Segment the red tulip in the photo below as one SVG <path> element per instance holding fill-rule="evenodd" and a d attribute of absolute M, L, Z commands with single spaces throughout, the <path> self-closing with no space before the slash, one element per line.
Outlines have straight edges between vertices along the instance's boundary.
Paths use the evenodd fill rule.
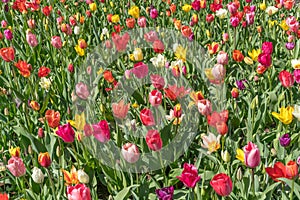
<path fill-rule="evenodd" d="M 159 53 L 163 53 L 164 51 L 164 45 L 162 41 L 158 40 L 156 40 L 155 42 L 154 40 L 153 47 L 154 52 Z"/>
<path fill-rule="evenodd" d="M 147 133 L 146 138 L 146 142 L 149 148 L 150 149 L 154 151 L 159 151 L 161 149 L 163 144 L 162 141 L 161 137 L 158 131 L 156 130 L 149 130 Z"/>
<path fill-rule="evenodd" d="M 289 161 L 286 166 L 286 176 L 288 179 L 292 179 L 297 176 L 298 176 L 298 167 L 297 163 L 293 161 Z"/>
<path fill-rule="evenodd" d="M 126 26 L 130 29 L 134 28 L 135 24 L 135 19 L 133 18 L 127 18 L 126 21 Z"/>
<path fill-rule="evenodd" d="M 181 175 L 176 177 L 187 187 L 192 188 L 194 188 L 195 187 L 197 182 L 201 180 L 199 179 L 202 178 L 198 175 L 198 171 L 196 167 L 192 164 L 184 163 L 184 169 Z"/>
<path fill-rule="evenodd" d="M 154 117 L 150 109 L 146 108 L 144 109 L 140 112 L 140 118 L 143 124 L 143 125 L 147 126 L 151 126 L 155 125 L 155 122 Z"/>
<path fill-rule="evenodd" d="M 258 166 L 259 165 L 261 160 L 260 156 L 260 152 L 256 145 L 251 142 L 250 142 L 242 149 L 244 150 L 245 158 L 245 162 L 246 166 L 251 167 L 249 168 L 254 168 Z"/>
<path fill-rule="evenodd" d="M 48 152 L 44 152 L 46 153 L 39 153 L 38 157 L 38 161 L 41 166 L 46 168 L 50 166 L 52 161 L 51 160 L 50 156 Z"/>
<path fill-rule="evenodd" d="M 234 60 L 238 62 L 240 62 L 244 60 L 244 56 L 241 51 L 237 50 L 235 50 L 233 51 L 233 55 L 232 55 Z"/>
<path fill-rule="evenodd" d="M 279 162 L 276 162 L 274 166 L 275 167 L 269 167 L 265 168 L 267 173 L 274 181 L 279 181 L 276 179 L 280 178 L 282 178 L 286 177 L 286 168 L 283 163 Z"/>
<path fill-rule="evenodd" d="M 215 175 L 211 181 L 210 180 L 210 184 L 218 195 L 223 196 L 227 196 L 231 193 L 232 189 L 232 182 L 229 176 L 223 173 L 221 173 L 216 175 Z"/>
<path fill-rule="evenodd" d="M 228 127 L 226 123 L 222 121 L 221 122 L 217 122 L 216 125 L 217 132 L 222 135 L 225 135 L 228 131 Z"/>
<path fill-rule="evenodd" d="M 280 72 L 279 75 L 279 79 L 282 85 L 287 88 L 292 86 L 294 83 L 294 79 L 293 75 L 289 72 L 285 70 L 284 70 Z"/>
<path fill-rule="evenodd" d="M 41 68 L 40 66 L 38 73 L 38 77 L 40 78 L 48 76 L 48 74 L 52 71 L 50 69 L 44 66 L 42 66 Z"/>
<path fill-rule="evenodd" d="M 48 123 L 49 127 L 54 128 L 55 128 L 59 125 L 60 119 L 60 113 L 57 111 L 51 110 L 47 110 L 45 114 L 45 117 Z"/>
<path fill-rule="evenodd" d="M 214 15 L 210 14 L 209 13 L 206 17 L 206 22 L 211 23 L 214 19 Z"/>
<path fill-rule="evenodd" d="M 3 193 L 0 193 L 0 199 L 3 200 L 9 200 L 8 197 L 9 196 L 5 193 L 1 194 Z"/>
<path fill-rule="evenodd" d="M 25 61 L 19 60 L 21 61 L 19 61 L 14 65 L 18 68 L 21 75 L 26 78 L 30 76 L 32 68 L 31 64 L 29 64 Z"/>
<path fill-rule="evenodd" d="M 4 48 L 1 48 L 0 51 L 0 55 L 4 61 L 9 62 L 13 61 L 15 56 L 15 52 L 13 47 L 8 47 Z"/>

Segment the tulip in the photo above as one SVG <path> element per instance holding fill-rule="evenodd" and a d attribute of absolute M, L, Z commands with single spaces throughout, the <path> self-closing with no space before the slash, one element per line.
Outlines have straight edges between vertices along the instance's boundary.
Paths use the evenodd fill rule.
<path fill-rule="evenodd" d="M 244 82 L 247 82 L 247 80 L 243 79 L 245 80 L 238 80 L 237 79 L 236 84 L 239 90 L 243 90 L 246 89 L 245 84 L 244 86 Z"/>
<path fill-rule="evenodd" d="M 154 126 L 155 124 L 154 116 L 153 115 L 150 109 L 144 108 L 146 109 L 143 109 L 140 113 L 140 118 L 143 124 L 143 125 L 148 126 Z"/>
<path fill-rule="evenodd" d="M 139 48 L 135 48 L 134 52 L 133 50 L 134 61 L 139 61 L 143 60 L 143 53 L 141 49 Z"/>
<path fill-rule="evenodd" d="M 156 191 L 155 191 L 157 196 L 159 200 L 172 200 L 173 198 L 174 191 L 174 187 L 172 186 L 168 187 L 165 187 L 160 189 L 156 189 Z"/>
<path fill-rule="evenodd" d="M 34 167 L 32 171 L 32 176 L 31 176 L 34 182 L 39 184 L 42 183 L 43 183 L 44 179 L 44 175 L 42 171 L 40 171 L 42 170 L 36 167 Z"/>
<path fill-rule="evenodd" d="M 223 173 L 221 173 L 216 175 L 215 175 L 210 182 L 210 184 L 218 195 L 223 196 L 228 196 L 232 191 L 233 185 L 232 187 L 232 182 L 229 176 Z"/>
<path fill-rule="evenodd" d="M 235 2 L 231 2 L 227 4 L 228 12 L 229 10 L 230 14 L 234 15 L 237 11 L 238 9 L 238 7 L 236 3 Z"/>
<path fill-rule="evenodd" d="M 79 182 L 82 183 L 86 184 L 89 183 L 89 178 L 88 174 L 85 173 L 84 170 L 81 169 L 77 171 L 77 174 Z"/>
<path fill-rule="evenodd" d="M 150 16 L 152 19 L 156 19 L 158 16 L 158 11 L 154 8 L 153 7 L 150 11 Z"/>
<path fill-rule="evenodd" d="M 294 79 L 293 75 L 289 72 L 285 70 L 284 70 L 280 72 L 279 75 L 279 79 L 283 87 L 289 88 L 290 87 L 293 85 L 295 80 Z"/>
<path fill-rule="evenodd" d="M 273 48 L 272 42 L 264 42 L 262 45 L 262 53 L 267 54 L 272 54 Z"/>
<path fill-rule="evenodd" d="M 127 18 L 126 21 L 126 26 L 130 29 L 134 28 L 135 24 L 135 19 L 133 18 Z"/>
<path fill-rule="evenodd" d="M 5 31 L 4 29 L 4 34 L 6 38 L 6 39 L 11 40 L 13 39 L 13 34 L 11 30 L 10 29 L 6 29 Z"/>
<path fill-rule="evenodd" d="M 31 100 L 33 101 L 27 101 L 29 102 L 29 106 L 36 111 L 38 111 L 40 108 L 40 106 L 38 102 Z"/>
<path fill-rule="evenodd" d="M 244 56 L 241 51 L 238 50 L 234 50 L 233 53 L 233 59 L 238 62 L 239 62 L 243 61 L 244 57 Z"/>
<path fill-rule="evenodd" d="M 291 62 L 292 67 L 295 69 L 300 69 L 300 59 L 292 59 Z"/>
<path fill-rule="evenodd" d="M 53 36 L 51 39 L 51 45 L 56 48 L 59 49 L 63 48 L 62 47 L 62 42 L 60 37 L 58 36 Z"/>
<path fill-rule="evenodd" d="M 151 82 L 152 84 L 155 88 L 160 90 L 164 88 L 165 83 L 164 78 L 159 75 L 153 74 L 154 75 L 150 75 Z"/>
<path fill-rule="evenodd" d="M 103 78 L 109 83 L 113 83 L 115 80 L 113 76 L 111 71 L 109 70 L 105 70 L 103 73 Z"/>
<path fill-rule="evenodd" d="M 126 161 L 130 163 L 134 163 L 138 161 L 140 156 L 139 150 L 138 148 L 135 144 L 129 143 L 127 143 L 123 145 L 122 148 L 121 152 L 123 157 Z"/>
<path fill-rule="evenodd" d="M 141 62 L 134 64 L 134 68 L 132 69 L 131 70 L 132 73 L 139 79 L 141 79 L 147 76 L 148 74 L 148 66 L 142 62 Z"/>
<path fill-rule="evenodd" d="M 90 93 L 88 87 L 85 83 L 81 82 L 80 82 L 76 84 L 75 89 L 76 93 L 81 99 L 85 100 L 89 97 Z"/>
<path fill-rule="evenodd" d="M 3 200 L 9 200 L 8 195 L 5 193 L 1 194 L 3 193 L 0 193 L 0 199 Z"/>
<path fill-rule="evenodd" d="M 44 152 L 46 153 L 39 153 L 38 157 L 38 161 L 41 166 L 47 168 L 50 166 L 52 161 L 51 160 L 50 156 L 48 152 Z"/>
<path fill-rule="evenodd" d="M 50 69 L 44 66 L 42 66 L 41 68 L 40 66 L 38 73 L 38 77 L 40 78 L 48 76 L 51 71 Z"/>
<path fill-rule="evenodd" d="M 42 128 L 40 127 L 38 130 L 38 136 L 39 138 L 43 138 L 44 136 L 44 132 Z"/>
<path fill-rule="evenodd" d="M 258 57 L 258 62 L 263 65 L 263 66 L 268 67 L 272 64 L 272 59 L 270 54 L 261 53 Z"/>
<path fill-rule="evenodd" d="M 158 151 L 161 150 L 163 144 L 162 141 L 161 137 L 158 131 L 156 130 L 149 130 L 146 135 L 146 142 L 149 148 L 150 149 L 154 151 Z"/>
<path fill-rule="evenodd" d="M 67 194 L 68 200 L 91 200 L 91 198 L 90 189 L 83 184 L 78 184 L 74 186 L 68 186 L 67 189 Z"/>
<path fill-rule="evenodd" d="M 260 63 L 257 67 L 256 72 L 259 74 L 263 74 L 267 69 L 267 67 L 261 64 Z"/>
<path fill-rule="evenodd" d="M 147 23 L 146 19 L 143 15 L 142 17 L 139 17 L 138 20 L 138 25 L 142 28 L 146 27 Z"/>
<path fill-rule="evenodd" d="M 296 162 L 294 161 L 289 161 L 286 166 L 286 176 L 288 179 L 292 179 L 298 176 L 298 167 Z"/>
<path fill-rule="evenodd" d="M 13 61 L 15 56 L 15 52 L 13 47 L 8 47 L 4 48 L 1 48 L 0 51 L 0 55 L 4 61 L 9 62 Z"/>
<path fill-rule="evenodd" d="M 240 21 L 239 18 L 235 17 L 231 17 L 230 20 L 231 25 L 235 28 L 238 26 Z"/>
<path fill-rule="evenodd" d="M 109 126 L 106 120 L 102 120 L 97 124 L 93 124 L 92 126 L 93 130 L 93 134 L 96 139 L 102 143 L 106 143 L 110 138 L 110 131 Z"/>
<path fill-rule="evenodd" d="M 246 15 L 246 19 L 247 25 L 252 25 L 254 22 L 255 12 L 251 11 L 253 12 L 247 12 Z"/>
<path fill-rule="evenodd" d="M 285 46 L 287 50 L 293 50 L 295 46 L 295 43 L 293 42 L 288 42 L 288 44 L 287 42 Z"/>
<path fill-rule="evenodd" d="M 223 161 L 226 162 L 230 162 L 231 157 L 229 152 L 226 150 L 225 151 L 221 151 L 221 156 Z"/>
<path fill-rule="evenodd" d="M 212 105 L 210 101 L 206 99 L 201 99 L 203 100 L 198 100 L 197 105 L 199 113 L 205 116 L 209 115 L 211 113 L 212 109 Z"/>
<path fill-rule="evenodd" d="M 11 147 L 9 150 L 10 155 L 13 157 L 20 157 L 20 147 L 14 147 L 16 148 Z"/>
<path fill-rule="evenodd" d="M 220 146 L 220 141 L 221 135 L 218 135 L 217 137 L 212 133 L 209 132 L 208 135 L 201 135 L 201 138 L 203 142 L 201 145 L 202 147 L 207 149 L 208 150 L 207 153 L 210 154 L 217 151 L 220 148 L 221 144 Z"/>
<path fill-rule="evenodd" d="M 217 64 L 212 68 L 211 72 L 213 76 L 216 81 L 223 81 L 226 75 L 226 68 L 221 64 Z"/>
<path fill-rule="evenodd" d="M 294 108 L 290 106 L 289 106 L 285 108 L 283 107 L 281 107 L 279 111 L 280 111 L 280 113 L 272 112 L 272 115 L 283 123 L 286 124 L 290 124 L 292 122 L 293 118 L 293 116 Z"/>
<path fill-rule="evenodd" d="M 128 14 L 137 19 L 138 17 L 139 19 L 140 12 L 139 7 L 135 6 L 133 6 L 128 10 Z"/>
<path fill-rule="evenodd" d="M 234 88 L 231 90 L 231 94 L 233 98 L 238 98 L 239 94 L 239 92 L 238 88 Z"/>
<path fill-rule="evenodd" d="M 163 42 L 159 40 L 157 40 L 153 42 L 153 49 L 155 53 L 163 53 L 164 51 L 164 47 L 165 49 Z"/>
<path fill-rule="evenodd" d="M 130 103 L 126 104 L 124 104 L 124 100 L 123 99 L 118 103 L 113 103 L 112 106 L 113 115 L 119 119 L 124 119 L 126 116 L 130 107 Z"/>
<path fill-rule="evenodd" d="M 245 165 L 248 167 L 253 168 L 257 167 L 260 163 L 261 159 L 260 156 L 260 152 L 256 145 L 251 142 L 250 142 L 243 148 L 245 155 Z"/>
<path fill-rule="evenodd" d="M 227 65 L 228 63 L 228 54 L 226 52 L 222 51 L 220 51 L 217 56 L 217 63 L 223 65 Z"/>
<path fill-rule="evenodd" d="M 11 157 L 8 161 L 8 165 L 6 166 L 11 173 L 14 174 L 12 175 L 16 177 L 20 177 L 24 175 L 25 175 L 26 171 L 26 169 L 22 159 L 18 157 Z"/>
<path fill-rule="evenodd" d="M 46 121 L 48 122 L 49 127 L 54 128 L 55 128 L 59 125 L 60 119 L 60 115 L 59 111 L 49 110 L 47 110 L 45 114 Z"/>
<path fill-rule="evenodd" d="M 266 167 L 265 169 L 267 173 L 274 181 L 278 181 L 278 178 L 285 178 L 286 176 L 286 168 L 283 163 L 279 162 L 276 162 L 274 166 L 275 167 Z"/>
<path fill-rule="evenodd" d="M 154 90 L 150 92 L 149 95 L 149 101 L 151 105 L 155 107 L 159 106 L 162 102 L 162 94 L 161 92 L 157 90 Z"/>
<path fill-rule="evenodd" d="M 38 45 L 38 42 L 36 37 L 35 34 L 34 34 L 30 32 L 29 31 L 26 35 L 26 40 L 28 44 L 32 47 L 34 47 Z"/>
<path fill-rule="evenodd" d="M 288 133 L 287 133 L 283 135 L 279 138 L 280 144 L 281 146 L 285 147 L 289 146 L 289 145 L 291 141 L 291 139 Z"/>
<path fill-rule="evenodd" d="M 14 64 L 16 68 L 18 68 L 20 73 L 23 77 L 28 78 L 30 76 L 32 68 L 31 64 L 30 64 L 25 61 L 19 60 L 18 62 Z"/>
<path fill-rule="evenodd" d="M 56 132 L 57 135 L 62 138 L 63 141 L 67 143 L 72 143 L 74 140 L 75 136 L 75 132 L 70 124 L 71 123 L 66 123 L 68 124 L 58 126 L 58 130 Z"/>
<path fill-rule="evenodd" d="M 198 174 L 198 171 L 196 167 L 192 164 L 184 163 L 184 169 L 181 175 L 176 177 L 177 178 L 182 182 L 183 182 L 184 185 L 189 188 L 193 188 L 195 187 L 197 182 L 199 182 L 201 178 Z"/>
<path fill-rule="evenodd" d="M 207 15 L 206 16 L 206 22 L 211 23 L 214 19 L 214 15 L 210 14 L 209 14 Z"/>
<path fill-rule="evenodd" d="M 226 123 L 222 121 L 220 121 L 216 123 L 216 127 L 217 131 L 220 135 L 225 135 L 228 131 L 228 127 Z"/>

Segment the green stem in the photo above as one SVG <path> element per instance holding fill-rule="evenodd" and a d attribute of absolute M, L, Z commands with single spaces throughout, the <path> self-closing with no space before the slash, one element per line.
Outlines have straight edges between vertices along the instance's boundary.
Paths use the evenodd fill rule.
<path fill-rule="evenodd" d="M 294 186 L 295 179 L 293 179 L 292 182 L 292 186 L 290 194 L 290 200 L 293 200 Z"/>
<path fill-rule="evenodd" d="M 56 193 L 56 189 L 55 191 L 54 185 L 51 174 L 50 173 L 48 169 L 46 167 L 46 170 L 50 183 L 51 188 L 53 193 L 54 199 L 55 200 L 57 200 Z"/>
<path fill-rule="evenodd" d="M 254 169 L 251 170 L 252 180 L 252 188 L 253 194 L 255 197 L 255 187 L 254 183 L 255 185 L 254 174 Z"/>

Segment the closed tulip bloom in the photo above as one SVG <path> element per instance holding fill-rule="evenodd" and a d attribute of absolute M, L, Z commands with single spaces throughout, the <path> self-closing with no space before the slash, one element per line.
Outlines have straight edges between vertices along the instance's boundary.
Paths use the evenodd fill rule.
<path fill-rule="evenodd" d="M 238 50 L 234 50 L 233 53 L 233 59 L 238 62 L 242 62 L 244 60 L 244 56 L 241 51 Z"/>
<path fill-rule="evenodd" d="M 102 143 L 105 143 L 110 140 L 110 129 L 108 124 L 106 120 L 102 120 L 97 124 L 93 124 L 92 126 L 93 130 L 93 134 L 96 139 Z"/>
<path fill-rule="evenodd" d="M 272 54 L 273 50 L 273 47 L 272 42 L 264 42 L 262 45 L 262 53 L 268 54 Z"/>
<path fill-rule="evenodd" d="M 44 175 L 42 171 L 40 171 L 42 170 L 36 167 L 34 167 L 32 171 L 32 176 L 31 176 L 34 182 L 39 184 L 42 183 L 43 183 L 44 179 Z"/>
<path fill-rule="evenodd" d="M 291 141 L 291 139 L 288 133 L 287 133 L 283 135 L 279 138 L 280 144 L 281 146 L 285 147 L 289 146 L 289 145 Z"/>
<path fill-rule="evenodd" d="M 252 25 L 254 22 L 255 12 L 247 12 L 246 15 L 246 19 L 247 25 Z"/>
<path fill-rule="evenodd" d="M 138 161 L 140 156 L 140 153 L 138 148 L 135 144 L 129 143 L 127 143 L 123 145 L 122 148 L 121 152 L 123 157 L 126 161 L 130 163 L 134 163 Z"/>
<path fill-rule="evenodd" d="M 67 143 L 72 143 L 74 141 L 75 137 L 75 132 L 70 124 L 71 123 L 66 123 L 68 124 L 58 126 L 58 130 L 56 132 L 57 135 L 62 138 L 63 141 Z"/>
<path fill-rule="evenodd" d="M 162 141 L 161 137 L 158 131 L 156 130 L 149 130 L 146 135 L 146 142 L 149 148 L 150 149 L 154 151 L 158 151 L 161 150 L 163 144 Z"/>
<path fill-rule="evenodd" d="M 228 63 L 228 54 L 226 52 L 222 51 L 220 51 L 217 56 L 217 63 L 223 65 L 227 65 Z"/>
<path fill-rule="evenodd" d="M 0 193 L 0 199 L 3 200 L 9 200 L 8 195 L 5 193 L 1 194 L 3 193 Z"/>
<path fill-rule="evenodd" d="M 26 173 L 26 169 L 22 159 L 18 157 L 11 157 L 8 161 L 8 165 L 6 166 L 8 169 L 13 175 L 13 176 L 17 177 L 21 177 L 22 176 Z"/>
<path fill-rule="evenodd" d="M 83 184 L 78 184 L 74 186 L 68 186 L 67 189 L 67 194 L 68 200 L 91 200 L 91 198 L 90 189 L 86 186 Z"/>
<path fill-rule="evenodd" d="M 39 153 L 38 160 L 39 164 L 43 167 L 48 168 L 51 164 L 52 162 L 50 156 L 48 152 L 44 152 L 46 153 Z"/>
<path fill-rule="evenodd" d="M 160 105 L 161 105 L 162 101 L 162 93 L 158 90 L 154 90 L 150 92 L 149 95 L 149 101 L 152 106 L 156 107 Z"/>
<path fill-rule="evenodd" d="M 184 163 L 184 169 L 181 175 L 176 177 L 177 178 L 182 182 L 183 182 L 184 185 L 189 188 L 193 188 L 195 187 L 197 182 L 199 182 L 201 178 L 198 174 L 198 171 L 196 167 L 192 164 Z"/>
<path fill-rule="evenodd" d="M 9 149 L 10 156 L 11 155 L 13 157 L 20 157 L 20 147 L 14 147 L 16 148 L 12 147 Z"/>
<path fill-rule="evenodd" d="M 239 92 L 238 88 L 234 88 L 231 90 L 231 94 L 233 98 L 238 98 L 239 94 Z"/>
<path fill-rule="evenodd" d="M 160 189 L 156 189 L 156 191 L 155 191 L 157 196 L 159 200 L 172 200 L 173 198 L 174 191 L 174 187 L 172 186 L 168 187 L 165 187 Z"/>
<path fill-rule="evenodd" d="M 4 29 L 4 34 L 6 38 L 6 39 L 11 40 L 13 39 L 13 34 L 11 30 L 10 29 L 6 29 L 5 31 Z"/>
<path fill-rule="evenodd" d="M 26 35 L 26 40 L 28 44 L 32 47 L 34 47 L 38 45 L 38 41 L 37 40 L 36 35 L 30 32 L 29 31 Z"/>
<path fill-rule="evenodd" d="M 298 176 L 298 167 L 296 162 L 294 161 L 289 161 L 286 166 L 286 176 L 288 179 L 292 179 Z"/>
<path fill-rule="evenodd" d="M 86 184 L 89 183 L 89 178 L 88 174 L 85 173 L 84 170 L 81 169 L 77 171 L 77 174 L 79 182 L 82 183 Z"/>
<path fill-rule="evenodd" d="M 243 148 L 245 155 L 245 165 L 248 167 L 253 168 L 257 167 L 260 163 L 261 159 L 260 156 L 260 152 L 257 146 L 251 142 L 250 142 Z"/>
<path fill-rule="evenodd" d="M 283 163 L 279 162 L 276 162 L 274 166 L 275 167 L 266 167 L 265 169 L 267 173 L 274 181 L 278 181 L 278 178 L 285 178 L 286 176 L 286 168 Z"/>
<path fill-rule="evenodd" d="M 287 42 L 285 46 L 287 50 L 293 50 L 295 46 L 295 43 L 293 42 L 288 42 L 288 44 Z"/>
<path fill-rule="evenodd" d="M 15 51 L 13 47 L 4 47 L 6 48 L 1 48 L 0 51 L 0 55 L 4 61 L 9 62 L 13 61 L 15 56 Z"/>
<path fill-rule="evenodd" d="M 153 115 L 150 109 L 146 108 L 144 109 L 140 112 L 140 118 L 143 124 L 143 125 L 148 126 L 154 126 L 155 124 L 154 116 Z"/>
<path fill-rule="evenodd" d="M 267 67 L 271 66 L 272 62 L 272 59 L 270 54 L 261 53 L 258 57 L 258 62 L 264 66 Z"/>
<path fill-rule="evenodd" d="M 232 187 L 232 182 L 229 176 L 223 173 L 222 173 L 215 175 L 211 181 L 210 180 L 210 184 L 218 195 L 223 196 L 228 196 L 232 191 L 233 185 Z"/>
<path fill-rule="evenodd" d="M 150 16 L 152 19 L 156 19 L 158 16 L 158 11 L 154 8 L 153 7 L 150 11 Z"/>
<path fill-rule="evenodd" d="M 238 17 L 231 17 L 230 20 L 231 25 L 235 28 L 238 26 L 240 21 Z"/>
<path fill-rule="evenodd" d="M 58 36 L 53 36 L 51 39 L 51 45 L 56 48 L 58 49 L 62 48 L 62 42 L 60 37 Z"/>
<path fill-rule="evenodd" d="M 85 100 L 89 97 L 90 93 L 88 87 L 85 83 L 81 82 L 80 82 L 76 84 L 75 89 L 76 93 L 81 99 Z"/>
<path fill-rule="evenodd" d="M 217 132 L 221 135 L 225 135 L 228 131 L 228 127 L 226 123 L 222 121 L 218 122 L 217 121 L 216 126 Z"/>
<path fill-rule="evenodd" d="M 160 90 L 164 88 L 165 84 L 164 78 L 159 75 L 153 74 L 155 75 L 151 75 L 150 78 L 152 84 L 155 88 Z"/>
<path fill-rule="evenodd" d="M 206 22 L 210 23 L 213 22 L 214 18 L 214 15 L 213 14 L 210 14 L 206 15 Z"/>
<path fill-rule="evenodd" d="M 113 103 L 112 106 L 113 115 L 118 118 L 120 119 L 124 119 L 126 116 L 130 107 L 130 103 L 126 104 L 125 104 L 123 99 L 118 103 Z"/>
<path fill-rule="evenodd" d="M 293 86 L 294 82 L 294 78 L 292 74 L 289 72 L 285 70 L 284 70 L 280 72 L 279 75 L 279 79 L 283 87 L 289 88 L 289 87 Z"/>

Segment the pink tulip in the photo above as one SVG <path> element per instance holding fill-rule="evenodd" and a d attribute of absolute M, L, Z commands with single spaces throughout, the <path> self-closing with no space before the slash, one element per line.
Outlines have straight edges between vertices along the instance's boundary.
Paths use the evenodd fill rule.
<path fill-rule="evenodd" d="M 139 79 L 141 79 L 147 76 L 148 74 L 148 66 L 142 62 L 137 62 L 139 63 L 134 64 L 134 68 L 132 69 L 131 70 L 132 73 Z"/>
<path fill-rule="evenodd" d="M 235 14 L 237 12 L 238 8 L 237 4 L 233 2 L 231 2 L 227 4 L 227 7 L 229 11 L 231 14 Z"/>
<path fill-rule="evenodd" d="M 154 151 L 158 151 L 162 149 L 163 143 L 161 137 L 158 131 L 156 130 L 149 130 L 146 135 L 146 142 L 148 146 L 148 148 Z"/>
<path fill-rule="evenodd" d="M 75 136 L 75 132 L 70 124 L 71 123 L 68 123 L 64 125 L 60 125 L 59 124 L 58 129 L 56 132 L 57 135 L 62 138 L 63 141 L 67 143 L 72 143 L 74 140 Z"/>
<path fill-rule="evenodd" d="M 258 58 L 258 62 L 264 66 L 267 67 L 271 66 L 272 62 L 272 59 L 270 54 L 262 53 L 260 54 L 259 54 Z"/>
<path fill-rule="evenodd" d="M 153 7 L 150 11 L 150 16 L 153 20 L 154 19 L 158 17 L 158 11 L 154 8 Z"/>
<path fill-rule="evenodd" d="M 54 36 L 51 38 L 51 42 L 52 46 L 58 49 L 62 48 L 62 42 L 60 37 L 58 36 Z"/>
<path fill-rule="evenodd" d="M 93 134 L 95 138 L 99 141 L 103 143 L 107 142 L 110 138 L 110 131 L 109 126 L 107 122 L 108 121 L 102 120 L 97 124 L 93 124 L 92 126 L 93 130 Z"/>
<path fill-rule="evenodd" d="M 10 29 L 6 29 L 4 32 L 4 34 L 6 38 L 6 39 L 11 40 L 13 39 L 13 34 L 11 30 Z"/>
<path fill-rule="evenodd" d="M 273 48 L 272 42 L 264 42 L 262 45 L 262 53 L 267 54 L 272 54 Z"/>
<path fill-rule="evenodd" d="M 230 20 L 231 25 L 235 28 L 236 27 L 238 26 L 240 21 L 238 17 L 231 17 Z"/>
<path fill-rule="evenodd" d="M 295 69 L 293 73 L 295 81 L 298 83 L 300 83 L 300 69 L 296 69 L 296 71 Z"/>
<path fill-rule="evenodd" d="M 254 22 L 255 12 L 247 12 L 246 15 L 246 21 L 248 25 L 252 25 Z"/>
<path fill-rule="evenodd" d="M 7 26 L 7 21 L 3 20 L 1 22 L 1 26 L 2 28 L 6 28 Z"/>
<path fill-rule="evenodd" d="M 211 113 L 212 109 L 212 105 L 210 101 L 206 99 L 201 99 L 203 100 L 199 100 L 197 105 L 198 107 L 198 109 L 199 113 L 200 113 L 205 116 L 209 115 Z"/>
<path fill-rule="evenodd" d="M 259 165 L 261 160 L 260 156 L 260 152 L 257 146 L 251 142 L 250 142 L 242 149 L 244 150 L 245 162 L 246 166 L 251 167 L 249 168 L 254 168 L 258 166 Z"/>
<path fill-rule="evenodd" d="M 120 119 L 124 119 L 126 116 L 130 107 L 130 103 L 126 104 L 124 104 L 124 100 L 123 99 L 118 103 L 113 103 L 112 106 L 113 115 L 118 118 Z"/>
<path fill-rule="evenodd" d="M 75 89 L 76 93 L 81 99 L 85 100 L 89 97 L 90 93 L 89 94 L 88 86 L 82 82 L 80 82 L 76 84 Z"/>
<path fill-rule="evenodd" d="M 36 35 L 30 32 L 29 31 L 26 35 L 26 40 L 31 47 L 34 47 L 38 45 L 38 41 L 37 40 Z"/>
<path fill-rule="evenodd" d="M 226 52 L 222 51 L 220 51 L 217 56 L 217 62 L 218 64 L 227 65 L 228 63 L 228 54 Z"/>
<path fill-rule="evenodd" d="M 226 74 L 226 70 L 224 66 L 220 64 L 216 64 L 212 69 L 212 74 L 216 80 L 220 81 L 223 80 Z"/>
<path fill-rule="evenodd" d="M 146 18 L 143 16 L 142 16 L 138 18 L 138 25 L 142 28 L 146 27 L 147 23 Z"/>
<path fill-rule="evenodd" d="M 176 177 L 182 182 L 183 182 L 186 187 L 193 188 L 195 187 L 197 182 L 201 180 L 199 179 L 202 178 L 198 175 L 198 171 L 196 167 L 192 164 L 184 163 L 184 169 L 181 175 Z"/>
<path fill-rule="evenodd" d="M 35 20 L 33 19 L 29 19 L 27 22 L 28 26 L 30 29 L 34 29 L 35 27 Z"/>
<path fill-rule="evenodd" d="M 130 163 L 134 163 L 137 162 L 140 156 L 139 150 L 137 146 L 135 144 L 129 143 L 127 143 L 123 145 L 122 148 L 121 152 L 123 157 L 126 161 Z"/>
<path fill-rule="evenodd" d="M 162 94 L 161 92 L 157 90 L 154 90 L 150 92 L 149 95 L 149 101 L 151 105 L 155 107 L 159 106 L 162 102 Z"/>
<path fill-rule="evenodd" d="M 17 157 L 11 157 L 8 161 L 8 165 L 6 166 L 9 170 L 15 177 L 19 177 L 24 175 L 26 173 L 26 169 L 24 164 L 21 158 Z"/>
<path fill-rule="evenodd" d="M 67 188 L 67 192 L 68 200 L 91 200 L 91 198 L 90 189 L 83 184 L 78 184 L 74 186 L 68 186 Z"/>
<path fill-rule="evenodd" d="M 155 75 L 151 75 L 150 77 L 151 81 L 152 84 L 155 88 L 160 90 L 164 88 L 165 83 L 164 78 L 159 75 L 153 74 Z"/>

